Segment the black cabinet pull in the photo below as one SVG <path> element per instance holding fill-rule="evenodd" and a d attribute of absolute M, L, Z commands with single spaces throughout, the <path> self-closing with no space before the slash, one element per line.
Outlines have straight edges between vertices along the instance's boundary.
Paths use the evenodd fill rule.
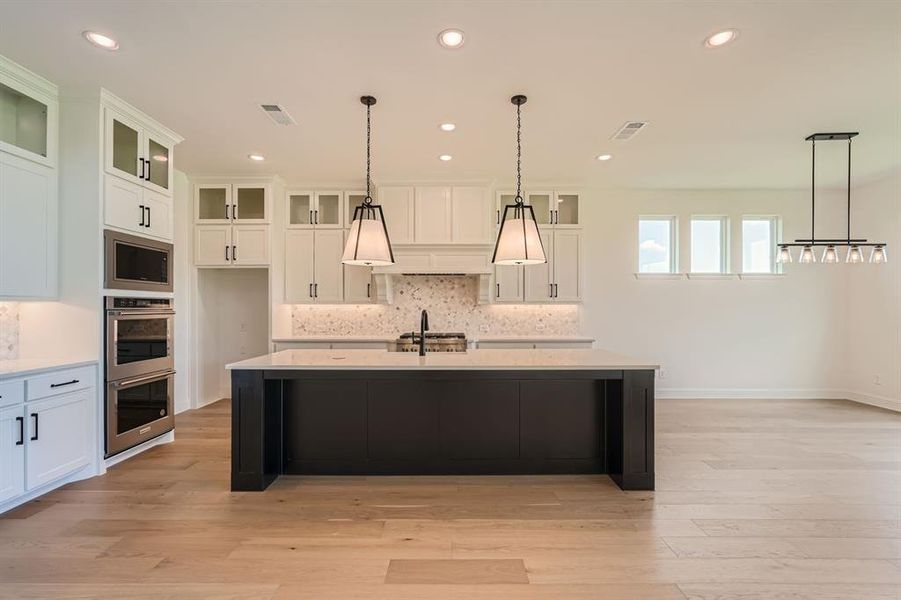
<path fill-rule="evenodd" d="M 147 212 L 147 216 L 146 223 L 145 227 L 150 228 L 151 226 L 151 219 L 150 214 L 151 216 L 151 210 L 149 206 L 146 207 Z"/>
<path fill-rule="evenodd" d="M 146 181 L 150 181 L 151 177 L 151 168 L 152 164 L 150 160 L 146 160 L 147 167 L 147 171 L 146 178 L 145 176 Z"/>
<path fill-rule="evenodd" d="M 24 417 L 20 416 L 15 418 L 19 425 L 19 440 L 14 444 L 18 446 L 20 445 L 24 445 Z"/>
<path fill-rule="evenodd" d="M 144 167 L 145 159 L 141 158 L 139 158 L 140 164 L 141 165 L 140 170 L 139 178 L 144 180 L 144 173 L 145 169 Z"/>
<path fill-rule="evenodd" d="M 66 386 L 79 383 L 79 379 L 74 379 L 69 381 L 60 383 L 51 384 L 50 387 L 53 388 L 63 387 Z"/>
<path fill-rule="evenodd" d="M 145 211 L 145 206 L 143 205 L 139 205 L 139 207 L 141 211 L 141 220 L 139 224 L 139 226 L 145 226 L 145 217 L 144 219 Z"/>
<path fill-rule="evenodd" d="M 319 224 L 319 211 L 318 208 L 315 212 L 315 224 Z"/>
<path fill-rule="evenodd" d="M 313 296 L 313 283 L 310 283 L 309 286 L 309 297 L 312 298 Z"/>
<path fill-rule="evenodd" d="M 229 220 L 229 204 L 225 204 L 225 219 L 228 220 Z"/>
<path fill-rule="evenodd" d="M 232 260 L 235 261 L 237 260 L 236 251 L 236 245 L 232 245 Z"/>
<path fill-rule="evenodd" d="M 229 259 L 229 247 L 227 244 L 225 247 L 225 260 L 228 261 Z"/>
<path fill-rule="evenodd" d="M 496 224 L 499 225 L 500 225 L 500 210 L 497 210 L 496 213 Z"/>
<path fill-rule="evenodd" d="M 500 284 L 498 283 L 496 283 L 496 297 L 500 297 Z"/>
<path fill-rule="evenodd" d="M 314 297 L 317 298 L 318 298 L 318 283 L 314 283 Z"/>
<path fill-rule="evenodd" d="M 232 219 L 234 220 L 238 220 L 237 204 L 233 203 L 232 206 Z"/>
<path fill-rule="evenodd" d="M 34 435 L 29 439 L 32 441 L 38 441 L 38 435 L 39 417 L 38 413 L 31 413 L 30 417 L 31 416 L 34 420 Z"/>
<path fill-rule="evenodd" d="M 367 298 L 371 298 L 371 283 L 367 283 Z"/>
<path fill-rule="evenodd" d="M 314 212 L 312 209 L 308 212 L 310 212 L 310 223 L 311 225 L 315 223 L 314 218 Z"/>

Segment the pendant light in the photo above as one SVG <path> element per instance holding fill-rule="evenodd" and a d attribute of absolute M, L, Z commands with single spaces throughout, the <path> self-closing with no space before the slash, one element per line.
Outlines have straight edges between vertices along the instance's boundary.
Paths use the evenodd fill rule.
<path fill-rule="evenodd" d="M 514 95 L 510 102 L 516 106 L 517 122 L 517 137 L 516 190 L 514 204 L 506 205 L 503 213 L 491 263 L 498 265 L 523 265 L 542 264 L 547 262 L 533 207 L 524 203 L 521 187 L 521 107 L 528 99 L 523 95 Z"/>
<path fill-rule="evenodd" d="M 366 106 L 367 125 L 366 134 L 366 194 L 361 204 L 354 208 L 353 217 L 342 259 L 342 264 L 364 266 L 384 266 L 394 264 L 394 257 L 381 206 L 372 204 L 371 189 L 371 108 L 377 101 L 373 96 L 362 96 L 359 101 Z"/>
<path fill-rule="evenodd" d="M 802 247 L 798 263 L 817 263 L 814 247 L 825 247 L 822 256 L 822 262 L 828 264 L 840 263 L 837 247 L 842 245 L 848 247 L 845 263 L 864 263 L 862 247 L 872 247 L 869 262 L 879 264 L 887 262 L 886 245 L 881 242 L 870 242 L 866 239 L 856 239 L 851 237 L 851 146 L 852 140 L 859 132 L 846 132 L 842 133 L 814 133 L 804 139 L 811 143 L 812 166 L 811 171 L 811 229 L 810 238 L 796 239 L 794 243 L 778 243 L 777 263 L 792 263 L 791 247 Z M 815 172 L 816 162 L 815 145 L 817 141 L 834 141 L 847 139 L 847 238 L 815 238 Z"/>

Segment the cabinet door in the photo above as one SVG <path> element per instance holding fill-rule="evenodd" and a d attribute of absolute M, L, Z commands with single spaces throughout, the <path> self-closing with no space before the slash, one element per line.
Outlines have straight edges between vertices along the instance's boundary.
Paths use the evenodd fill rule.
<path fill-rule="evenodd" d="M 552 224 L 554 211 L 556 210 L 555 197 L 554 193 L 549 191 L 530 191 L 525 194 L 525 202 L 533 207 L 537 223 L 540 225 L 548 225 Z"/>
<path fill-rule="evenodd" d="M 544 264 L 524 266 L 525 300 L 532 302 L 547 302 L 551 300 L 552 266 L 554 262 L 554 253 L 552 229 L 540 229 L 540 235 L 548 262 Z"/>
<path fill-rule="evenodd" d="M 265 223 L 269 221 L 268 190 L 266 186 L 256 185 L 234 184 L 233 192 L 232 216 L 235 222 L 248 223 Z"/>
<path fill-rule="evenodd" d="M 146 234 L 148 230 L 146 205 L 143 201 L 143 189 L 139 184 L 128 181 L 115 176 L 106 175 L 104 189 L 104 216 L 106 225 L 135 232 L 141 234 Z"/>
<path fill-rule="evenodd" d="M 414 204 L 413 187 L 383 187 L 378 190 L 379 203 L 383 209 L 390 242 L 394 244 L 412 243 L 414 238 L 413 228 Z"/>
<path fill-rule="evenodd" d="M 89 463 L 91 442 L 90 408 L 94 400 L 95 388 L 91 387 L 49 399 L 26 404 L 27 455 L 26 460 L 26 489 L 30 490 L 71 473 Z"/>
<path fill-rule="evenodd" d="M 173 229 L 172 198 L 145 188 L 143 192 L 143 204 L 146 208 L 146 226 L 145 233 L 171 242 L 173 238 Z"/>
<path fill-rule="evenodd" d="M 143 140 L 140 126 L 136 123 L 111 109 L 107 108 L 105 112 L 105 167 L 107 172 L 133 182 L 140 183 L 146 173 L 146 166 L 143 153 Z"/>
<path fill-rule="evenodd" d="M 232 232 L 232 263 L 238 265 L 269 265 L 269 225 L 234 225 Z"/>
<path fill-rule="evenodd" d="M 55 295 L 57 222 L 56 217 L 56 170 L 28 160 L 0 152 L 0 296 L 17 297 L 46 297 Z"/>
<path fill-rule="evenodd" d="M 578 226 L 580 223 L 579 219 L 580 195 L 575 192 L 558 192 L 556 195 L 556 207 L 553 221 L 556 226 L 564 228 Z"/>
<path fill-rule="evenodd" d="M 344 303 L 371 303 L 374 295 L 372 276 L 372 268 L 370 267 L 351 265 L 344 265 Z"/>
<path fill-rule="evenodd" d="M 498 302 L 521 302 L 524 298 L 523 286 L 524 282 L 523 266 L 515 265 L 495 265 L 495 300 Z"/>
<path fill-rule="evenodd" d="M 495 229 L 499 228 L 503 213 L 506 206 L 515 204 L 515 191 L 509 192 L 496 192 L 496 201 L 494 219 Z"/>
<path fill-rule="evenodd" d="M 205 224 L 225 224 L 231 222 L 233 200 L 231 184 L 200 184 L 195 186 L 195 222 Z"/>
<path fill-rule="evenodd" d="M 314 217 L 315 227 L 325 229 L 337 229 L 342 227 L 343 220 L 342 216 L 343 194 L 339 191 L 331 191 L 327 192 L 316 192 L 316 199 Z"/>
<path fill-rule="evenodd" d="M 173 146 L 163 141 L 162 137 L 148 131 L 145 136 L 145 149 L 143 155 L 146 161 L 145 166 L 144 183 L 145 187 L 168 196 L 172 195 L 172 174 Z"/>
<path fill-rule="evenodd" d="M 429 244 L 445 244 L 451 242 L 452 230 L 452 224 L 451 189 L 447 187 L 433 186 L 415 187 L 414 198 L 414 242 Z"/>
<path fill-rule="evenodd" d="M 194 237 L 195 247 L 195 265 L 200 266 L 223 266 L 231 264 L 232 228 L 228 225 L 206 225 L 195 227 Z"/>
<path fill-rule="evenodd" d="M 452 188 L 452 242 L 457 243 L 488 244 L 492 242 L 494 229 L 493 225 L 491 207 L 491 200 L 486 188 L 473 186 L 458 186 Z"/>
<path fill-rule="evenodd" d="M 336 303 L 343 301 L 343 270 L 342 259 L 344 247 L 344 230 L 317 230 L 314 236 L 314 301 L 322 303 Z"/>
<path fill-rule="evenodd" d="M 24 492 L 25 455 L 24 448 L 25 433 L 24 422 L 24 408 L 22 404 L 4 409 L 0 409 L 0 503 L 20 495 Z"/>
<path fill-rule="evenodd" d="M 581 297 L 581 231 L 572 229 L 559 229 L 554 231 L 553 256 L 552 266 L 553 266 L 554 300 L 561 302 L 579 301 Z"/>
<path fill-rule="evenodd" d="M 285 234 L 285 302 L 290 303 L 313 303 L 313 268 L 314 256 L 313 252 L 314 240 L 314 232 L 310 230 L 288 230 Z"/>
<path fill-rule="evenodd" d="M 344 193 L 344 228 L 350 228 L 354 213 L 354 209 L 362 204 L 366 196 L 366 191 L 348 191 Z"/>
<path fill-rule="evenodd" d="M 287 229 L 302 228 L 312 228 L 314 221 L 314 193 L 306 191 L 288 191 L 286 194 L 286 203 L 287 225 Z"/>

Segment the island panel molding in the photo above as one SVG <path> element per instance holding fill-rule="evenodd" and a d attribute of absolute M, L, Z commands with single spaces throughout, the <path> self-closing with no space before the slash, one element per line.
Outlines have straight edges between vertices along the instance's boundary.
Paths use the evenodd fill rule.
<path fill-rule="evenodd" d="M 483 335 L 521 336 L 528 335 L 571 337 L 581 335 L 581 308 L 575 304 L 504 304 L 478 304 L 478 278 L 466 276 L 398 276 L 395 282 L 393 305 L 374 304 L 317 306 L 313 305 L 293 305 L 291 309 L 292 335 L 300 337 L 313 335 L 348 336 L 396 336 L 415 327 L 418 322 L 420 309 L 428 308 L 434 331 L 464 331 L 471 339 Z"/>

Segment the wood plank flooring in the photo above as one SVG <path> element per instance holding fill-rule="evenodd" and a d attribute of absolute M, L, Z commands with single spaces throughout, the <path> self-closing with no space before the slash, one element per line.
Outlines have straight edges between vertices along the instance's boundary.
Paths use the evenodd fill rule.
<path fill-rule="evenodd" d="M 229 402 L 178 415 L 176 443 L 155 448 L 110 470 L 106 476 L 72 484 L 0 517 L 0 598 L 325 600 L 358 598 L 401 600 L 452 598 L 484 599 L 727 600 L 901 600 L 901 415 L 844 401 L 665 401 L 657 403 L 657 492 L 622 492 L 605 476 L 437 477 L 282 477 L 265 493 L 229 493 Z"/>

